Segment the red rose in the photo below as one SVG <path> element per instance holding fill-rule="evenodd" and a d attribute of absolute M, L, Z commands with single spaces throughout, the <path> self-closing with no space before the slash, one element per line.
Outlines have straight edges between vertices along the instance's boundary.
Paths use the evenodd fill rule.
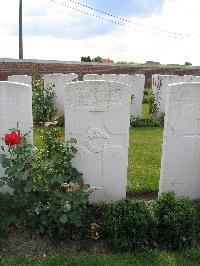
<path fill-rule="evenodd" d="M 19 133 L 17 132 L 11 132 L 13 133 L 6 134 L 5 137 L 5 141 L 7 145 L 15 145 L 20 143 L 21 139 L 21 137 Z"/>

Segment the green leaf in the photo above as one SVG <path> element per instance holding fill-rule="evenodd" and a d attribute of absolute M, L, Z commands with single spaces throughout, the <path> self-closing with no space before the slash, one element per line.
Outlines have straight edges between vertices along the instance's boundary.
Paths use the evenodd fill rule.
<path fill-rule="evenodd" d="M 4 182 L 0 180 L 0 187 L 1 187 L 5 185 L 5 182 Z"/>
<path fill-rule="evenodd" d="M 26 187 L 25 186 L 24 191 L 28 193 L 32 191 L 33 185 L 32 181 L 28 181 Z"/>
<path fill-rule="evenodd" d="M 77 142 L 75 138 L 72 138 L 67 142 L 71 144 L 76 144 Z"/>
<path fill-rule="evenodd" d="M 3 168 L 7 168 L 10 167 L 11 164 L 9 159 L 8 158 L 7 159 L 5 155 L 1 155 L 0 158 L 0 163 L 1 163 Z"/>
<path fill-rule="evenodd" d="M 60 219 L 60 223 L 61 222 L 64 224 L 66 224 L 68 220 L 68 218 L 66 214 L 64 214 L 60 217 L 59 221 Z"/>

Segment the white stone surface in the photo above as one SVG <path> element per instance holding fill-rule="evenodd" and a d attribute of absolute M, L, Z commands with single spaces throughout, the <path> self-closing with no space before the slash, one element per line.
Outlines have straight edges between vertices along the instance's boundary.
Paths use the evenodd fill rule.
<path fill-rule="evenodd" d="M 166 106 L 164 137 L 161 167 L 161 172 L 159 190 L 160 194 L 164 192 L 173 191 L 179 195 L 189 196 L 191 199 L 200 198 L 200 83 L 182 83 L 170 85 Z"/>
<path fill-rule="evenodd" d="M 200 81 L 200 77 L 197 76 L 197 77 L 190 75 L 179 76 L 177 75 L 164 75 L 156 74 L 152 76 L 152 91 L 156 98 L 158 109 L 158 114 L 166 113 L 165 112 L 165 105 L 168 92 L 169 88 L 168 86 L 169 84 L 185 82 L 196 82 Z"/>
<path fill-rule="evenodd" d="M 78 79 L 78 75 L 73 73 L 69 74 L 63 74 L 57 73 L 59 74 L 51 74 L 45 75 L 43 76 L 44 84 L 45 88 L 54 87 L 55 95 L 56 93 L 55 104 L 57 109 L 57 113 L 60 115 L 64 114 L 64 94 L 65 84 L 69 82 L 75 81 Z"/>
<path fill-rule="evenodd" d="M 110 202 L 118 200 L 126 196 L 127 176 L 128 154 L 130 107 L 130 86 L 114 82 L 100 81 L 84 81 L 80 82 L 70 83 L 66 85 L 65 94 L 65 123 L 65 135 L 67 139 L 74 138 L 77 140 L 77 145 L 78 153 L 73 163 L 76 168 L 82 173 L 85 180 L 92 187 L 98 188 L 96 192 L 91 195 L 90 202 Z"/>
<path fill-rule="evenodd" d="M 200 76 L 192 76 L 191 81 L 194 82 L 200 82 Z"/>
<path fill-rule="evenodd" d="M 33 126 L 32 111 L 32 93 L 31 86 L 19 83 L 13 83 L 6 81 L 0 81 L 0 146 L 4 146 L 6 151 L 6 146 L 2 140 L 5 135 L 10 132 L 9 129 L 17 128 L 17 123 L 19 123 L 19 129 L 22 134 L 27 133 L 31 130 L 29 141 L 33 144 L 33 137 L 32 130 Z M 0 179 L 3 175 L 4 171 L 0 164 Z M 8 188 L 4 188 L 3 191 L 7 191 Z M 2 152 L 0 149 L 0 153 Z"/>
<path fill-rule="evenodd" d="M 11 75 L 13 76 L 8 76 L 8 81 L 12 82 L 16 82 L 30 85 L 31 87 L 32 85 L 32 77 L 27 75 Z"/>
<path fill-rule="evenodd" d="M 130 115 L 134 117 L 141 117 L 142 113 L 142 105 L 144 89 L 145 80 L 145 76 L 141 74 L 136 75 L 132 75 L 124 74 L 126 75 L 120 74 L 119 75 L 113 74 L 104 74 L 100 75 L 96 74 L 88 74 L 83 77 L 83 80 L 99 80 L 114 81 L 116 82 L 128 84 L 132 88 L 131 93 Z"/>

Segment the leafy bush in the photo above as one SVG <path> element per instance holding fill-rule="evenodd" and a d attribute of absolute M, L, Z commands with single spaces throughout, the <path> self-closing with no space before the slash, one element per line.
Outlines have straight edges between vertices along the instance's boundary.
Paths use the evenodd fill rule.
<path fill-rule="evenodd" d="M 64 236 L 64 232 L 66 231 L 66 225 L 70 225 L 81 226 L 81 221 L 85 214 L 89 193 L 84 191 L 90 187 L 84 183 L 81 172 L 80 174 L 72 165 L 71 161 L 74 157 L 77 151 L 74 147 L 75 140 L 71 140 L 65 143 L 62 139 L 62 133 L 58 128 L 49 128 L 43 130 L 43 142 L 46 148 L 37 152 L 35 159 L 36 166 L 35 173 L 35 178 L 36 182 L 33 182 L 30 187 L 30 190 L 35 191 L 35 199 L 32 210 L 32 221 L 39 234 L 47 233 L 51 236 Z"/>
<path fill-rule="evenodd" d="M 157 103 L 154 95 L 151 95 L 149 98 L 149 103 L 148 101 L 149 105 L 149 113 L 154 116 L 158 116 L 159 109 L 158 108 L 158 103 Z"/>
<path fill-rule="evenodd" d="M 2 166 L 5 170 L 5 176 L 1 178 L 0 186 L 8 185 L 7 186 L 14 190 L 13 197 L 17 207 L 20 208 L 27 205 L 30 199 L 30 195 L 26 193 L 27 185 L 32 181 L 33 175 L 33 146 L 27 142 L 27 138 L 29 137 L 29 133 L 22 136 L 18 129 L 13 129 L 10 133 L 5 135 L 5 140 L 6 146 L 1 146 L 2 153 L 0 155 L 0 162 Z M 15 137 L 15 139 L 18 134 L 18 141 L 13 144 L 13 140 L 10 138 Z"/>
<path fill-rule="evenodd" d="M 156 219 L 153 214 L 152 210 L 145 203 L 141 201 L 135 202 L 126 199 L 118 202 L 109 206 L 106 210 L 104 214 L 104 224 L 106 236 L 108 237 L 109 241 L 114 248 L 122 250 L 131 250 L 145 247 L 152 243 L 156 237 L 157 231 L 157 223 Z"/>
<path fill-rule="evenodd" d="M 158 117 L 152 116 L 150 118 L 144 119 L 137 117 L 131 117 L 131 119 L 130 123 L 131 127 L 164 127 L 164 115 L 162 115 Z"/>
<path fill-rule="evenodd" d="M 12 198 L 10 194 L 4 193 L 6 194 L 0 193 L 0 237 L 6 233 L 10 226 L 11 225 L 15 223 L 16 223 L 17 219 L 16 214 L 13 210 L 14 206 L 14 203 Z"/>
<path fill-rule="evenodd" d="M 150 88 L 145 88 L 144 91 L 143 103 L 149 103 L 149 100 L 152 95 L 152 92 Z"/>
<path fill-rule="evenodd" d="M 84 238 L 97 239 L 102 238 L 104 234 L 103 218 L 104 210 L 105 212 L 106 205 L 102 204 L 97 204 L 99 205 L 88 205 L 88 206 L 85 219 L 84 220 L 84 231 L 83 229 L 84 234 Z"/>
<path fill-rule="evenodd" d="M 57 122 L 56 125 L 58 127 L 64 127 L 64 125 L 65 121 L 63 120 L 65 120 L 64 115 L 61 115 L 54 120 Z"/>
<path fill-rule="evenodd" d="M 66 142 L 61 139 L 63 134 L 59 129 L 51 127 L 43 130 L 43 143 L 44 149 L 33 152 L 33 146 L 27 143 L 26 137 L 23 135 L 19 137 L 20 143 L 14 144 L 6 143 L 8 147 L 8 152 L 0 155 L 0 161 L 5 170 L 5 176 L 1 185 L 8 184 L 13 191 L 13 197 L 17 207 L 24 206 L 29 214 L 31 224 L 34 226 L 38 234 L 47 234 L 51 237 L 65 237 L 66 230 L 71 226 L 80 226 L 85 214 L 88 201 L 89 192 L 87 190 L 90 186 L 84 183 L 82 176 L 72 165 L 71 161 L 74 157 L 77 151 L 74 146 L 75 140 L 71 140 Z"/>
<path fill-rule="evenodd" d="M 151 89 L 147 88 L 145 88 L 144 91 L 144 96 L 148 96 L 151 92 Z"/>
<path fill-rule="evenodd" d="M 187 198 L 175 196 L 175 193 L 165 193 L 160 196 L 156 202 L 155 207 L 155 214 L 158 219 L 158 238 L 161 244 L 164 244 L 167 248 L 176 249 L 182 249 L 188 247 L 194 246 L 197 242 L 198 232 L 199 228 L 198 223 L 197 214 L 193 207 L 192 207 L 191 203 Z"/>
<path fill-rule="evenodd" d="M 55 93 L 53 87 L 45 88 L 44 86 L 44 82 L 41 77 L 38 77 L 37 80 L 33 80 L 33 93 L 32 100 L 33 116 L 33 120 L 36 125 L 41 124 L 43 124 L 48 121 L 51 121 L 56 112 L 55 101 Z"/>
<path fill-rule="evenodd" d="M 145 104 L 149 104 L 149 100 L 150 96 L 144 96 L 143 101 L 142 103 Z"/>

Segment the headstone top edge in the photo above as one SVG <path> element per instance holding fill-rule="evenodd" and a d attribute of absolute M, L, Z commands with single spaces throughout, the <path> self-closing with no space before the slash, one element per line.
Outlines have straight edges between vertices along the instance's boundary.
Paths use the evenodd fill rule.
<path fill-rule="evenodd" d="M 0 88 L 1 86 L 2 85 L 6 85 L 7 84 L 13 87 L 15 87 L 17 85 L 18 86 L 19 85 L 23 87 L 31 88 L 31 85 L 24 83 L 17 82 L 5 81 L 0 81 Z"/>
<path fill-rule="evenodd" d="M 66 85 L 71 86 L 76 85 L 77 87 L 80 83 L 81 85 L 86 84 L 109 84 L 107 85 L 111 84 L 112 85 L 117 84 L 117 85 L 119 84 L 124 86 L 125 87 L 131 87 L 130 85 L 125 83 L 114 81 L 98 80 L 84 80 L 84 81 L 68 82 L 67 81 Z"/>

